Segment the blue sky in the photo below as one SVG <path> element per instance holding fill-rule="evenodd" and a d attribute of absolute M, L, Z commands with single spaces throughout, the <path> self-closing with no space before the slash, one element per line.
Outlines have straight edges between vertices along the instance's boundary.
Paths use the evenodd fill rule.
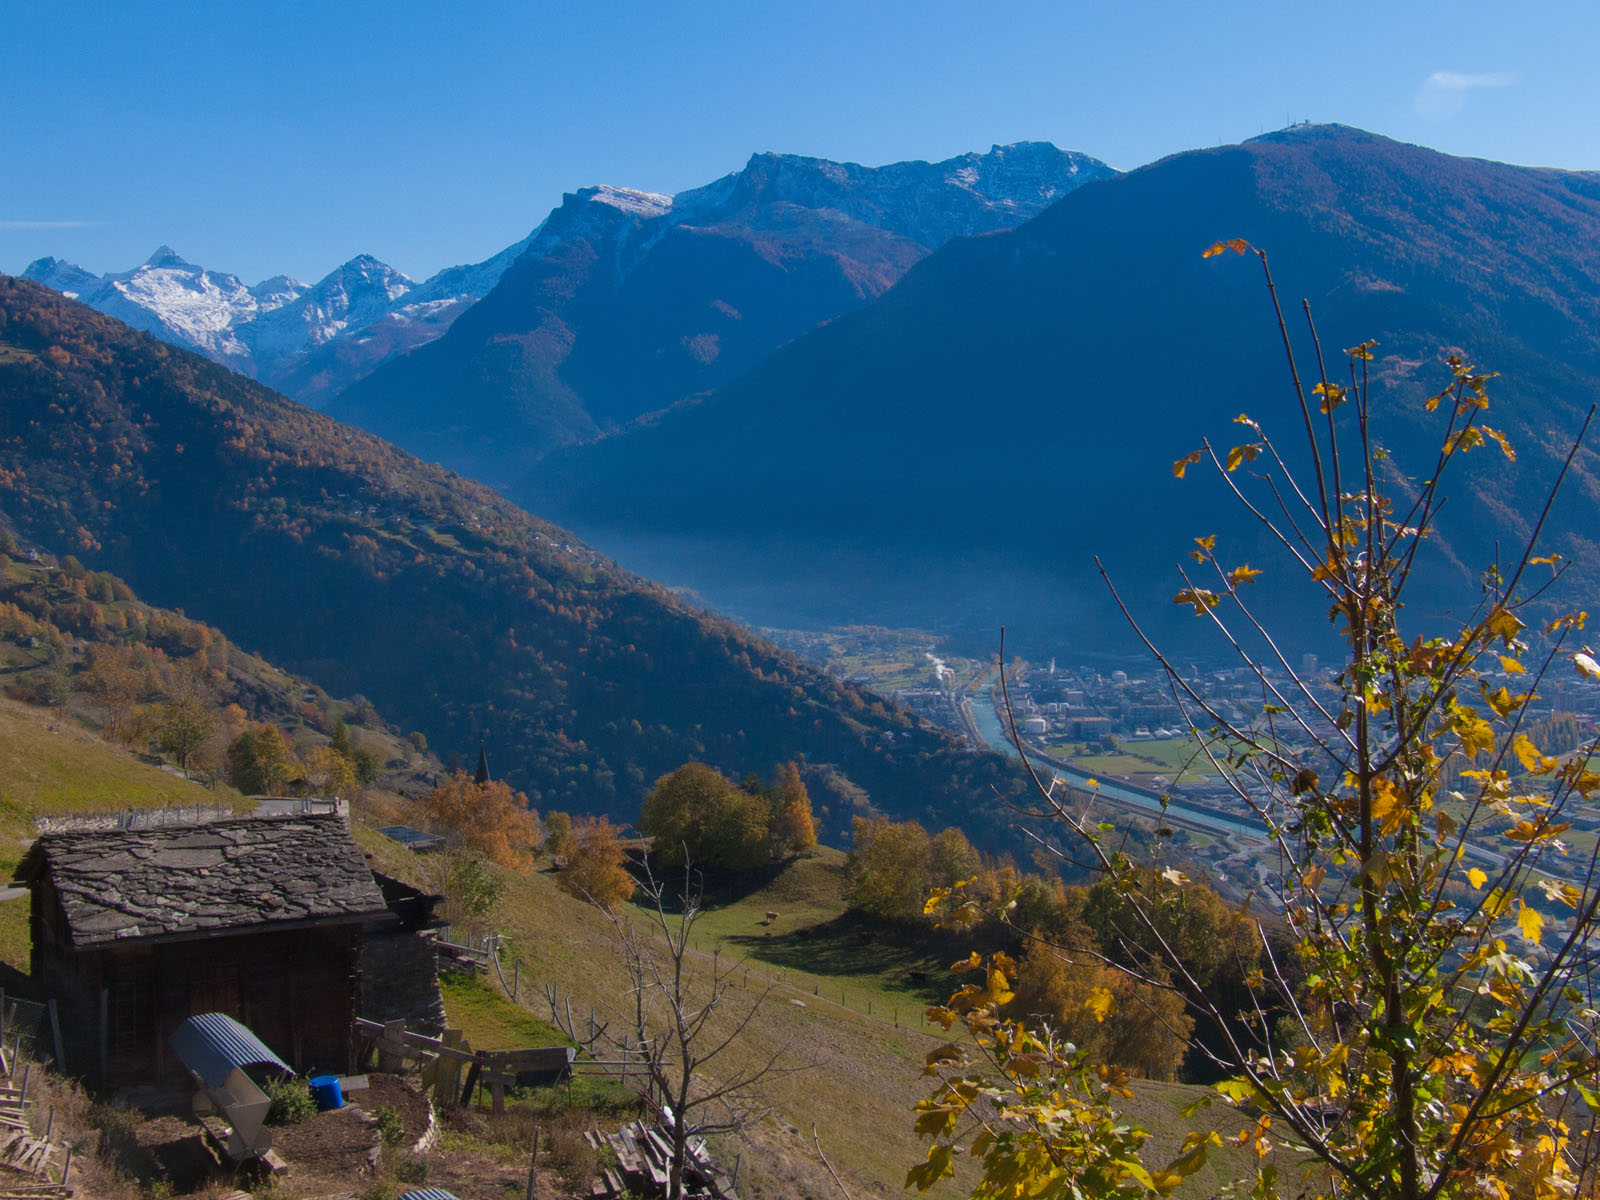
<path fill-rule="evenodd" d="M 281 271 L 311 281 L 360 251 L 420 278 L 448 264 L 480 260 L 524 235 L 571 189 L 600 182 L 671 192 L 708 182 L 765 149 L 874 163 L 940 158 L 1006 141 L 1046 139 L 1128 169 L 1184 149 L 1240 140 L 1295 120 L 1338 121 L 1456 153 L 1536 165 L 1600 170 L 1599 5 L 1481 3 L 1075 3 L 724 2 L 586 3 L 85 3 L 0 0 L 0 271 L 50 253 L 99 271 L 128 269 L 166 241 L 190 259 L 253 281 Z"/>

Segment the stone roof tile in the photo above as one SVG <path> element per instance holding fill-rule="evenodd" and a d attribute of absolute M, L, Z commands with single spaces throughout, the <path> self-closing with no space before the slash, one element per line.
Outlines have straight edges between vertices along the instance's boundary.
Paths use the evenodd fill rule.
<path fill-rule="evenodd" d="M 257 930 L 276 923 L 307 920 L 354 921 L 383 917 L 388 910 L 364 858 L 341 817 L 333 815 L 223 821 L 200 829 L 177 827 L 41 835 L 19 866 L 19 878 L 36 881 L 47 874 L 54 884 L 74 947 L 80 948 L 131 938 L 171 937 L 226 928 Z"/>

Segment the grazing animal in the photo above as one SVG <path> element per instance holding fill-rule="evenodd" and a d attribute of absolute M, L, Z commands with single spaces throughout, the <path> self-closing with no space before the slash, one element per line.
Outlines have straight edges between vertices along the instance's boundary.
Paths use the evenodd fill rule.
<path fill-rule="evenodd" d="M 769 924 L 778 920 L 780 913 L 776 911 L 770 911 L 770 910 L 765 913 L 766 920 Z"/>

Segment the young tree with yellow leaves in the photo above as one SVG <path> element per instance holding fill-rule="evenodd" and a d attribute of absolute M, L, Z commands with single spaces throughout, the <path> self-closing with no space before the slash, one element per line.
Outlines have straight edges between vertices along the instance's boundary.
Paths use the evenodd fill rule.
<path fill-rule="evenodd" d="M 478 784 L 463 772 L 458 771 L 430 792 L 425 802 L 428 821 L 452 843 L 480 853 L 499 865 L 522 871 L 529 866 L 541 840 L 541 831 L 537 815 L 529 807 L 527 797 L 499 780 Z"/>
<path fill-rule="evenodd" d="M 1447 387 L 1418 403 L 1441 423 L 1440 450 L 1417 480 L 1403 480 L 1372 439 L 1369 381 L 1373 342 L 1349 349 L 1346 381 L 1331 377 L 1306 309 L 1317 374 L 1305 384 L 1264 253 L 1240 239 L 1207 250 L 1257 255 L 1265 273 L 1288 362 L 1306 472 L 1297 478 L 1262 425 L 1241 416 L 1251 440 L 1222 454 L 1208 443 L 1173 466 L 1209 465 L 1294 570 L 1316 589 L 1346 648 L 1333 690 L 1301 677 L 1251 606 L 1249 584 L 1262 572 L 1226 557 L 1214 536 L 1201 536 L 1175 602 L 1189 607 L 1260 685 L 1264 705 L 1257 719 L 1233 721 L 1164 657 L 1120 600 L 1204 744 L 1210 767 L 1257 816 L 1275 868 L 1253 900 L 1282 919 L 1292 950 L 1260 940 L 1261 964 L 1247 977 L 1249 1025 L 1230 1020 L 1171 941 L 1165 913 L 1187 882 L 1176 869 L 1153 875 L 1126 861 L 1052 781 L 1037 779 L 1040 813 L 1058 822 L 1116 891 L 1131 950 L 1113 968 L 1172 990 L 1190 1015 L 1226 1033 L 1208 1052 L 1225 1078 L 1185 1113 L 1194 1123 L 1177 1155 L 1159 1168 L 1141 1161 L 1143 1134 L 1115 1117 L 1124 1082 L 1048 1030 L 999 1016 L 1018 972 L 1004 955 L 967 962 L 980 978 L 932 1015 L 971 1034 L 929 1056 L 940 1083 L 916 1121 L 935 1146 L 909 1180 L 925 1189 L 947 1173 L 957 1151 L 983 1160 L 978 1196 L 1167 1196 L 1227 1137 L 1252 1150 L 1256 1167 L 1239 1194 L 1403 1200 L 1551 1198 L 1594 1195 L 1600 1023 L 1589 976 L 1600 908 L 1600 846 L 1567 844 L 1568 815 L 1600 789 L 1592 743 L 1558 755 L 1533 741 L 1531 706 L 1553 670 L 1600 679 L 1600 662 L 1572 644 L 1586 614 L 1541 612 L 1562 564 L 1540 548 L 1551 503 L 1589 425 L 1580 430 L 1541 512 L 1528 514 L 1520 552 L 1491 568 L 1477 610 L 1457 624 L 1422 629 L 1404 605 L 1420 546 L 1435 534 L 1443 483 L 1462 454 L 1493 444 L 1512 459 L 1510 441 L 1485 422 L 1491 376 L 1452 355 Z M 1099 1022 L 1115 1013 L 1113 988 L 1093 986 L 1083 1006 Z M 960 907 L 963 896 L 947 890 L 933 904 Z M 1239 1111 L 1201 1116 L 1211 1102 Z"/>

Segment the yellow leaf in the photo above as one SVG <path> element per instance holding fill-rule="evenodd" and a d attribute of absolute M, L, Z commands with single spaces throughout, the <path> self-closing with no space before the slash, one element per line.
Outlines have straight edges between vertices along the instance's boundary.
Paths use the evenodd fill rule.
<path fill-rule="evenodd" d="M 1242 464 L 1252 462 L 1261 454 L 1262 446 L 1258 443 L 1248 443 L 1233 447 L 1227 455 L 1225 466 L 1227 471 L 1232 472 Z"/>
<path fill-rule="evenodd" d="M 1508 674 L 1526 674 L 1526 669 L 1518 660 L 1513 657 L 1501 655 L 1496 657 L 1498 657 L 1503 670 Z"/>
<path fill-rule="evenodd" d="M 1373 781 L 1373 792 L 1371 806 L 1371 819 L 1380 825 L 1380 832 L 1387 837 L 1398 828 L 1405 811 L 1404 796 L 1388 779 L 1378 778 Z"/>
<path fill-rule="evenodd" d="M 1570 628 L 1584 629 L 1586 623 L 1587 613 L 1583 610 L 1574 610 L 1553 620 L 1547 625 L 1545 630 L 1546 634 L 1552 634 L 1559 629 Z"/>
<path fill-rule="evenodd" d="M 1537 775 L 1547 773 L 1559 764 L 1557 759 L 1543 756 L 1537 747 L 1526 734 L 1518 733 L 1513 742 L 1513 751 L 1525 770 Z"/>
<path fill-rule="evenodd" d="M 1204 449 L 1198 449 L 1174 462 L 1172 468 L 1173 475 L 1177 478 L 1182 479 L 1188 466 L 1198 463 L 1204 457 Z"/>
<path fill-rule="evenodd" d="M 1538 944 L 1541 940 L 1543 924 L 1543 917 L 1537 910 L 1530 907 L 1520 901 L 1521 906 L 1517 919 L 1517 923 L 1522 936 L 1527 941 L 1533 944 Z"/>
<path fill-rule="evenodd" d="M 1481 868 L 1471 868 L 1468 872 L 1468 881 L 1475 890 L 1481 890 L 1487 881 L 1487 874 Z"/>
<path fill-rule="evenodd" d="M 1484 434 L 1494 440 L 1500 447 L 1506 458 L 1511 461 L 1516 461 L 1516 455 L 1513 447 L 1503 432 L 1484 426 L 1483 430 Z"/>
<path fill-rule="evenodd" d="M 1090 996 L 1083 1007 L 1094 1016 L 1097 1022 L 1103 1022 L 1114 1010 L 1114 997 L 1110 990 L 1096 985 L 1091 990 Z"/>
<path fill-rule="evenodd" d="M 1089 788 L 1096 789 L 1099 787 L 1098 779 L 1088 778 L 1084 782 L 1084 786 Z"/>
<path fill-rule="evenodd" d="M 1241 238 L 1234 238 L 1216 242 L 1203 251 L 1202 258 L 1209 258 L 1220 254 L 1229 249 L 1240 255 L 1254 249 L 1249 242 Z"/>
<path fill-rule="evenodd" d="M 1371 352 L 1372 347 L 1378 344 L 1376 340 L 1368 340 L 1355 347 L 1349 348 L 1345 351 L 1348 357 L 1358 360 L 1370 360 L 1374 357 Z"/>
<path fill-rule="evenodd" d="M 1229 583 L 1235 585 L 1250 582 L 1260 575 L 1263 571 L 1251 567 L 1246 564 L 1236 568 L 1228 574 Z"/>
<path fill-rule="evenodd" d="M 1503 686 L 1491 692 L 1484 686 L 1483 691 L 1484 697 L 1496 714 L 1503 718 L 1524 706 L 1531 697 L 1532 693 L 1515 694 L 1509 693 L 1508 689 Z"/>
<path fill-rule="evenodd" d="M 1163 879 L 1175 885 L 1181 885 L 1189 882 L 1188 878 L 1184 873 L 1173 867 L 1167 867 L 1161 874 Z"/>
<path fill-rule="evenodd" d="M 1497 608 L 1492 614 L 1485 627 L 1488 634 L 1501 638 L 1507 645 L 1525 626 L 1521 621 L 1503 608 Z"/>
<path fill-rule="evenodd" d="M 1600 664 L 1589 654 L 1585 652 L 1574 653 L 1573 660 L 1574 664 L 1580 674 L 1591 679 L 1600 680 Z"/>
<path fill-rule="evenodd" d="M 1173 599 L 1173 604 L 1193 604 L 1196 615 L 1203 615 L 1217 604 L 1217 598 L 1214 592 L 1204 589 L 1191 588 L 1180 591 Z"/>

